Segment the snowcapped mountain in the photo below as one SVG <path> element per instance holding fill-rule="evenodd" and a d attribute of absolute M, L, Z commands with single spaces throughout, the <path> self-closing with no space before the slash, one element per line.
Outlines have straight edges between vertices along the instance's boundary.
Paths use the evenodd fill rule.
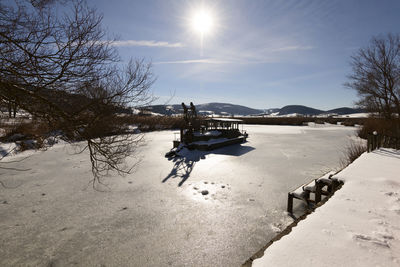
<path fill-rule="evenodd" d="M 233 115 L 238 116 L 261 115 L 269 115 L 290 116 L 297 115 L 306 116 L 329 115 L 343 115 L 364 112 L 360 109 L 357 109 L 345 107 L 325 111 L 301 105 L 288 105 L 281 108 L 257 109 L 244 106 L 227 103 L 223 103 L 211 102 L 213 103 L 195 104 L 198 114 L 203 115 L 216 115 L 229 116 Z M 173 105 L 154 105 L 145 107 L 146 110 L 153 113 L 165 115 L 171 115 L 184 113 L 181 104 L 175 104 Z"/>

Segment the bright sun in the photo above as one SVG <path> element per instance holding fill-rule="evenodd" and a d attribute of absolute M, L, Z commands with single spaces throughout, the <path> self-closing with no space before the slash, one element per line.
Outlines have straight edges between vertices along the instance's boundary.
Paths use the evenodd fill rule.
<path fill-rule="evenodd" d="M 192 18 L 192 26 L 194 30 L 204 35 L 208 33 L 212 30 L 213 26 L 213 19 L 211 14 L 209 11 L 202 9 L 204 10 L 197 11 Z"/>

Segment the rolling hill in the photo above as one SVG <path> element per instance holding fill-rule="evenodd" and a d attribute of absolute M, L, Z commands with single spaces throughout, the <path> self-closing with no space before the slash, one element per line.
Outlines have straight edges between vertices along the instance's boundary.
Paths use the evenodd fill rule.
<path fill-rule="evenodd" d="M 344 115 L 365 112 L 361 109 L 356 109 L 347 107 L 343 107 L 326 111 L 301 105 L 288 105 L 281 108 L 261 109 L 256 109 L 244 106 L 227 103 L 221 103 L 213 102 L 211 103 L 199 104 L 195 106 L 199 115 L 220 115 L 229 116 L 234 115 L 238 116 L 261 115 L 273 114 L 280 116 L 296 115 L 305 116 L 329 115 L 333 114 Z M 184 113 L 181 104 L 175 104 L 173 105 L 154 105 L 146 107 L 145 109 L 154 113 L 165 115 L 171 115 Z"/>
<path fill-rule="evenodd" d="M 285 106 L 279 110 L 279 114 L 278 115 L 300 114 L 301 115 L 318 115 L 324 113 L 324 111 L 312 108 L 306 106 L 298 105 L 287 105 L 289 106 Z"/>
<path fill-rule="evenodd" d="M 263 110 L 250 108 L 245 106 L 238 105 L 227 103 L 217 103 L 213 102 L 215 103 L 211 103 L 201 104 L 195 105 L 198 113 L 204 115 L 209 115 L 213 114 L 220 115 L 240 115 L 245 116 L 249 115 L 260 114 L 264 112 Z M 147 107 L 147 109 L 155 113 L 166 115 L 170 115 L 183 113 L 183 109 L 181 105 L 177 104 L 173 105 L 155 105 Z"/>

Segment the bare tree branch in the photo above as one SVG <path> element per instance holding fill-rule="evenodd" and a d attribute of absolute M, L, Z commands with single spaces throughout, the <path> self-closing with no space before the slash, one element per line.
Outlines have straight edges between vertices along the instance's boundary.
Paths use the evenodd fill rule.
<path fill-rule="evenodd" d="M 373 112 L 378 112 L 387 119 L 393 119 L 395 113 L 400 114 L 400 36 L 389 34 L 384 37 L 374 37 L 371 41 L 369 46 L 361 49 L 351 58 L 352 74 L 348 76 L 349 81 L 345 85 L 349 88 L 354 89 L 358 94 L 360 98 L 359 105 Z"/>
<path fill-rule="evenodd" d="M 149 104 L 153 99 L 150 90 L 155 80 L 151 65 L 143 60 L 131 60 L 124 68 L 120 67 L 118 54 L 110 41 L 105 40 L 105 32 L 101 25 L 102 17 L 92 8 L 88 7 L 84 1 L 31 0 L 21 1 L 15 0 L 14 4 L 6 5 L 0 4 L 0 100 L 14 104 L 34 115 L 37 119 L 47 123 L 51 128 L 60 130 L 65 134 L 67 141 L 86 140 L 89 153 L 95 182 L 110 171 L 115 171 L 120 174 L 129 173 L 132 167 L 124 165 L 125 158 L 133 153 L 142 139 L 141 135 L 133 135 L 127 132 L 127 127 L 117 113 L 126 112 L 129 108 Z M 66 6 L 70 9 L 63 14 L 56 13 L 57 5 Z"/>

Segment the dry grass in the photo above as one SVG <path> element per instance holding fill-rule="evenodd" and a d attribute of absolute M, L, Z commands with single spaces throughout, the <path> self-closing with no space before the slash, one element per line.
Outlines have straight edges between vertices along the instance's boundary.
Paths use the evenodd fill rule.
<path fill-rule="evenodd" d="M 0 138 L 0 142 L 17 142 L 19 145 L 21 151 L 32 148 L 38 149 L 43 147 L 43 142 L 46 136 L 50 131 L 49 127 L 45 124 L 40 122 L 24 119 L 11 119 L 9 120 L 2 120 L 0 123 L 0 127 L 2 130 L 2 134 Z"/>
<path fill-rule="evenodd" d="M 352 141 L 345 149 L 343 153 L 343 156 L 341 160 L 341 164 L 343 168 L 349 165 L 350 164 L 365 152 L 367 151 L 367 147 L 365 143 L 361 140 L 356 140 L 358 141 Z"/>

